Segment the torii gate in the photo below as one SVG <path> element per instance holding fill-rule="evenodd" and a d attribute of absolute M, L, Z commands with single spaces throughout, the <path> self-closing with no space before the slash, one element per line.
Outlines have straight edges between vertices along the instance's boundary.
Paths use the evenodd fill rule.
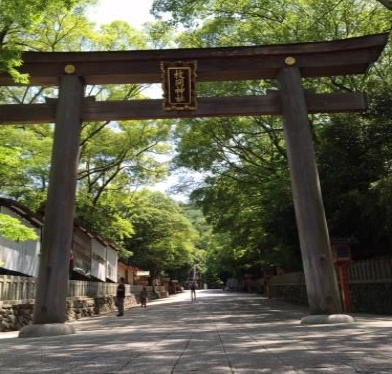
<path fill-rule="evenodd" d="M 308 117 L 308 113 L 329 113 L 366 110 L 366 102 L 364 93 L 346 93 L 316 94 L 303 90 L 302 78 L 333 76 L 365 73 L 371 64 L 377 60 L 388 39 L 388 33 L 334 41 L 261 46 L 191 49 L 104 52 L 24 52 L 21 72 L 29 74 L 31 86 L 60 86 L 58 99 L 44 104 L 0 105 L 0 124 L 43 123 L 56 123 L 38 284 L 32 325 L 24 328 L 20 336 L 72 333 L 72 329 L 61 328 L 56 332 L 51 331 L 53 326 L 64 326 L 68 280 L 68 255 L 71 246 L 80 132 L 82 121 L 228 116 L 282 115 L 301 250 L 311 315 L 340 313 L 342 308 L 330 249 L 330 245 Z M 162 108 L 162 100 L 143 100 L 98 102 L 84 98 L 84 85 L 107 84 L 134 84 L 162 82 L 162 68 L 165 64 L 176 68 L 183 73 L 197 65 L 197 81 L 223 81 L 277 79 L 279 91 L 260 96 L 197 98 L 190 94 L 192 103 L 183 107 Z M 16 85 L 8 75 L 0 73 L 0 85 Z M 189 94 L 196 82 L 195 75 L 192 71 L 186 90 Z M 172 104 L 170 87 L 164 99 L 164 104 Z"/>

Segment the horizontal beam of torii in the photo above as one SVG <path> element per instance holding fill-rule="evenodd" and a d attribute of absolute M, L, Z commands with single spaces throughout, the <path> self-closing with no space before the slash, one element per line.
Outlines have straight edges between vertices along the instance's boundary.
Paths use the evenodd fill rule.
<path fill-rule="evenodd" d="M 68 278 L 68 253 L 71 246 L 79 143 L 82 121 L 197 117 L 275 114 L 283 116 L 284 137 L 286 143 L 297 223 L 309 303 L 311 314 L 325 314 L 340 313 L 342 309 L 331 255 L 329 239 L 308 118 L 308 113 L 356 111 L 366 109 L 365 95 L 361 93 L 345 93 L 317 94 L 304 90 L 301 79 L 365 73 L 378 58 L 388 40 L 389 34 L 384 33 L 342 40 L 276 45 L 217 48 L 103 52 L 28 52 L 22 55 L 23 64 L 19 72 L 29 74 L 31 86 L 59 86 L 59 97 L 44 104 L 0 105 L 0 124 L 51 122 L 56 123 L 39 277 L 33 320 L 34 325 L 64 323 Z M 191 86 L 198 82 L 211 82 L 276 79 L 278 91 L 259 96 L 197 98 L 198 105 L 190 105 L 184 110 L 166 111 L 162 105 L 168 96 L 167 90 L 163 100 L 153 100 L 113 102 L 97 102 L 83 96 L 85 86 L 101 84 L 136 84 L 163 83 L 162 66 L 181 64 L 197 67 L 197 73 L 192 73 Z M 0 73 L 0 85 L 15 85 L 9 76 Z M 21 332 L 36 331 L 32 326 Z"/>
<path fill-rule="evenodd" d="M 281 69 L 286 66 L 286 57 L 294 58 L 303 78 L 314 77 L 360 74 L 366 72 L 370 64 L 376 61 L 388 39 L 387 33 L 373 35 L 342 40 L 274 45 L 258 46 L 211 48 L 199 48 L 129 51 L 95 52 L 27 52 L 22 55 L 23 63 L 19 71 L 30 75 L 30 85 L 41 86 L 58 86 L 60 77 L 64 74 L 64 67 L 71 64 L 75 69 L 74 74 L 83 77 L 84 83 L 88 85 L 104 84 L 157 83 L 162 82 L 161 62 L 197 60 L 197 82 L 275 79 Z M 0 85 L 14 85 L 12 79 L 5 74 L 0 74 Z"/>
<path fill-rule="evenodd" d="M 280 115 L 282 111 L 280 93 L 277 91 L 266 95 L 237 97 L 198 98 L 198 108 L 191 111 L 167 111 L 162 109 L 162 100 L 157 99 L 118 101 L 96 101 L 89 99 L 84 100 L 81 110 L 81 121 L 86 122 L 118 120 L 170 119 L 179 118 L 191 118 L 214 117 L 275 115 Z M 362 111 L 366 109 L 366 96 L 361 92 L 349 93 L 316 94 L 309 92 L 305 92 L 308 113 L 335 113 L 353 111 Z M 57 100 L 51 100 L 45 104 L 20 104 L 0 105 L 0 124 L 21 124 L 54 123 L 55 119 Z"/>
<path fill-rule="evenodd" d="M 23 54 L 23 64 L 19 72 L 30 75 L 29 85 L 48 86 L 58 86 L 61 76 L 67 75 L 68 67 L 72 68 L 71 74 L 81 77 L 84 84 L 127 84 L 158 83 L 162 82 L 161 62 L 184 61 L 188 60 L 197 61 L 197 81 L 225 81 L 274 79 L 282 68 L 287 67 L 287 58 L 294 59 L 296 68 L 300 70 L 301 77 L 317 77 L 364 73 L 378 57 L 388 39 L 388 32 L 362 37 L 332 41 L 259 46 L 193 49 L 180 49 L 102 52 L 27 52 Z M 274 92 L 266 95 L 254 96 L 210 98 L 198 98 L 198 109 L 193 111 L 164 111 L 161 100 L 99 101 L 85 100 L 81 109 L 81 121 L 142 119 L 226 116 L 281 114 L 281 97 Z M 317 94 L 306 92 L 306 101 L 309 113 L 330 113 L 366 110 L 366 100 L 362 93 L 347 93 Z M 43 104 L 18 104 L 0 105 L 0 124 L 25 123 L 43 123 L 54 122 L 56 107 L 54 102 Z M 15 85 L 11 78 L 3 72 L 0 76 L 0 85 Z"/>

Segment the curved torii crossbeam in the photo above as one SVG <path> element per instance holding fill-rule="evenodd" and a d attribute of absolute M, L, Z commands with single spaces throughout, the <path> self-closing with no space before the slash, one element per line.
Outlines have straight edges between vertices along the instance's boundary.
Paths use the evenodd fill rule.
<path fill-rule="evenodd" d="M 308 118 L 308 113 L 357 111 L 366 110 L 366 102 L 364 93 L 345 93 L 317 94 L 303 90 L 302 78 L 322 77 L 365 73 L 371 64 L 377 60 L 387 42 L 389 34 L 384 33 L 342 40 L 282 45 L 195 49 L 157 50 L 104 52 L 28 52 L 23 54 L 23 64 L 20 71 L 29 74 L 30 80 L 29 85 L 44 86 L 59 86 L 59 98 L 43 104 L 0 105 L 0 124 L 25 123 L 56 123 L 39 277 L 33 320 L 35 325 L 44 324 L 64 323 L 68 282 L 68 254 L 71 247 L 78 153 L 81 125 L 83 121 L 194 117 L 230 116 L 274 114 L 283 116 L 284 134 L 288 155 L 294 202 L 309 303 L 311 314 L 333 314 L 342 312 L 341 302 L 331 255 L 330 246 Z M 84 86 L 99 84 L 158 83 L 162 81 L 161 63 L 195 61 L 197 65 L 197 82 L 276 79 L 280 90 L 261 96 L 198 98 L 198 109 L 169 111 L 162 109 L 162 100 L 94 101 L 83 97 Z M 12 79 L 5 74 L 0 74 L 0 85 L 14 85 Z"/>
<path fill-rule="evenodd" d="M 293 67 L 297 68 L 303 78 L 312 77 L 333 76 L 364 73 L 372 62 L 377 60 L 388 39 L 387 33 L 336 41 L 259 46 L 218 48 L 101 52 L 28 52 L 23 55 L 23 64 L 20 71 L 29 74 L 31 86 L 59 86 L 66 67 L 73 67 L 74 71 L 70 75 L 81 77 L 84 85 L 109 84 L 162 83 L 161 62 L 190 61 L 197 61 L 197 82 L 276 79 L 280 71 L 288 66 L 285 62 L 288 56 L 296 59 Z M 100 101 L 86 100 L 81 109 L 81 121 L 194 117 L 277 114 L 282 114 L 280 95 L 275 92 L 262 96 L 228 97 L 220 98 L 198 98 L 198 110 L 190 112 L 170 112 L 162 110 L 162 100 Z M 308 92 L 307 101 L 308 113 L 355 111 L 365 109 L 365 101 L 362 93 L 313 94 Z M 55 122 L 56 102 L 44 104 L 28 104 L 0 106 L 0 123 L 51 123 Z M 15 85 L 10 77 L 0 73 L 0 85 Z"/>

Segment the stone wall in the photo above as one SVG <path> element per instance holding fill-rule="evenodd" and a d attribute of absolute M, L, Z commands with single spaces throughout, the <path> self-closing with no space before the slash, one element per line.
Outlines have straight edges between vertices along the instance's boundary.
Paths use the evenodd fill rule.
<path fill-rule="evenodd" d="M 269 296 L 282 299 L 286 301 L 301 305 L 308 305 L 307 295 L 304 274 L 300 272 L 296 273 L 290 273 L 274 276 L 268 281 Z"/>
<path fill-rule="evenodd" d="M 387 314 L 392 314 L 392 280 L 382 282 L 371 282 L 373 283 L 356 282 L 349 285 L 350 290 L 351 302 L 353 306 L 352 311 L 362 313 Z"/>
<path fill-rule="evenodd" d="M 30 323 L 32 314 L 33 307 L 32 300 L 27 300 L 24 302 L 10 302 L 4 303 L 0 305 L 0 332 L 20 330 L 24 326 Z"/>
<path fill-rule="evenodd" d="M 67 310 L 66 315 L 67 321 L 77 320 L 86 317 L 107 313 L 116 310 L 115 303 L 115 297 L 109 296 L 95 298 L 81 297 L 67 298 Z M 31 322 L 34 303 L 34 300 L 15 301 L 15 302 L 10 301 L 1 303 L 0 306 L 0 332 L 20 330 L 23 326 L 27 325 Z M 125 297 L 124 305 L 126 309 L 136 305 L 137 301 L 135 295 L 132 294 Z"/>
<path fill-rule="evenodd" d="M 281 299 L 288 302 L 299 305 L 308 305 L 308 302 L 306 290 L 306 286 L 300 284 L 296 285 L 292 284 L 288 285 L 282 285 L 276 284 L 271 287 L 270 285 L 270 297 L 277 298 Z"/>

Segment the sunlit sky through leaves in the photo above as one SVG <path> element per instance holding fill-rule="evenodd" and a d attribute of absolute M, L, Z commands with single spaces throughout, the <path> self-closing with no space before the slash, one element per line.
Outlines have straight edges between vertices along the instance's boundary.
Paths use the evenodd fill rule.
<path fill-rule="evenodd" d="M 90 16 L 91 20 L 99 24 L 106 24 L 116 20 L 122 20 L 127 22 L 134 28 L 140 29 L 145 22 L 153 21 L 153 16 L 148 13 L 154 0 L 99 0 L 98 4 L 90 10 Z"/>
<path fill-rule="evenodd" d="M 153 16 L 149 13 L 152 6 L 153 0 L 99 0 L 98 4 L 89 12 L 89 18 L 98 25 L 107 24 L 113 21 L 118 20 L 126 21 L 128 23 L 133 27 L 137 29 L 141 29 L 144 23 L 149 22 L 154 20 Z M 164 181 L 158 183 L 151 187 L 152 189 L 164 192 L 169 192 L 170 195 L 177 200 L 182 201 L 187 201 L 187 196 L 180 193 L 171 194 L 168 190 L 176 184 L 181 177 L 181 172 L 177 172 L 172 174 Z M 162 98 L 162 91 L 160 85 L 153 85 L 151 88 L 146 90 L 145 94 L 151 98 Z M 192 176 L 196 181 L 200 181 L 202 179 L 202 175 L 198 173 L 193 173 Z M 166 157 L 162 157 L 162 161 L 171 159 L 171 155 L 167 155 Z"/>

